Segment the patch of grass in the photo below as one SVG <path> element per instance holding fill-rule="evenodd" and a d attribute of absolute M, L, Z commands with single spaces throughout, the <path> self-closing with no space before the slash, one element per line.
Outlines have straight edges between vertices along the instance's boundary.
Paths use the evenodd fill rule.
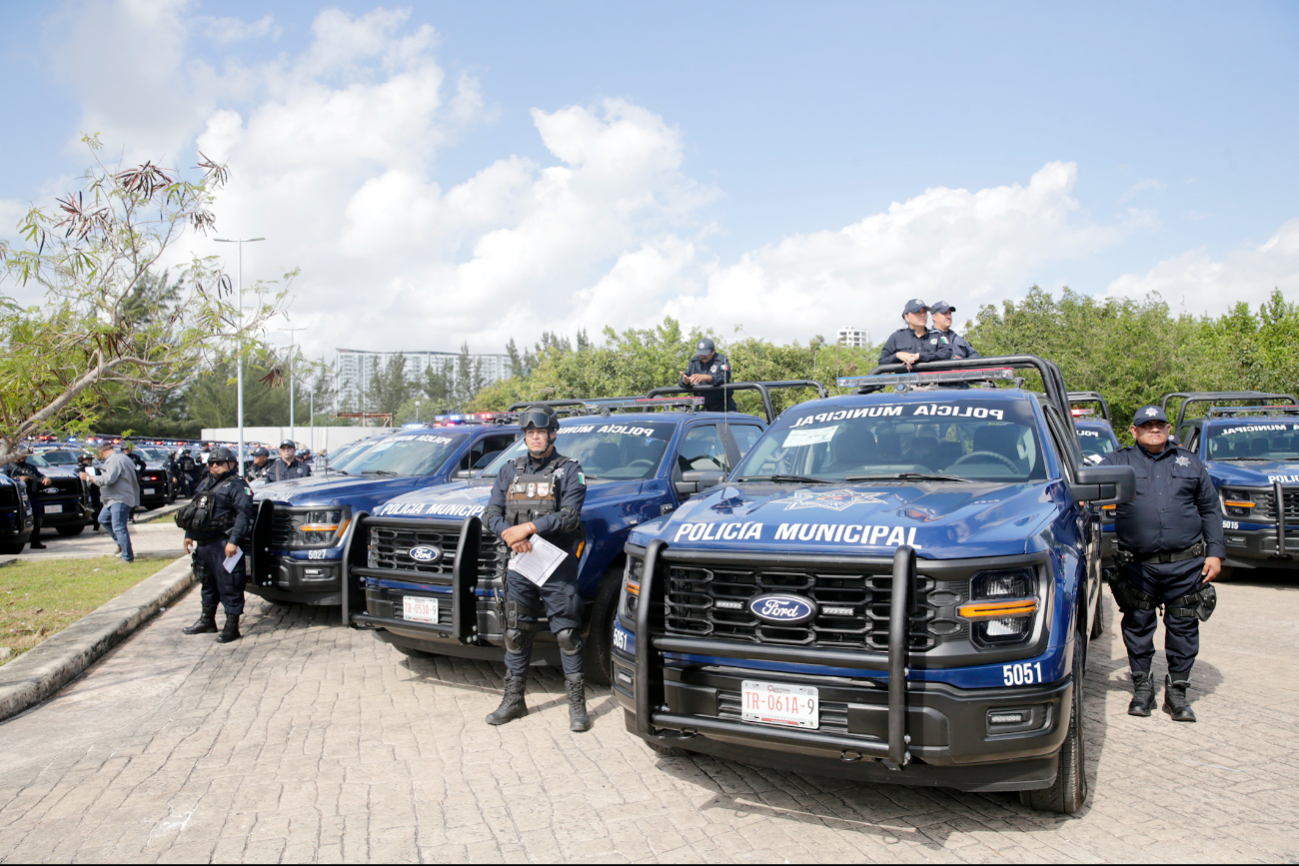
<path fill-rule="evenodd" d="M 90 559 L 31 561 L 21 561 L 0 569 L 0 648 L 7 647 L 12 651 L 7 658 L 0 658 L 0 665 L 10 661 L 166 566 L 166 561 L 154 559 L 125 563 L 114 555 Z"/>

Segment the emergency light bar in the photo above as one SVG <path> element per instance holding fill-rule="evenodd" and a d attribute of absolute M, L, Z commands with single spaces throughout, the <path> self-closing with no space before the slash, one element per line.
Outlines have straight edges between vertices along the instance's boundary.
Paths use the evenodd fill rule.
<path fill-rule="evenodd" d="M 996 380 L 1009 380 L 1015 378 L 1013 368 L 1001 367 L 997 368 L 967 369 L 946 371 L 903 373 L 845 377 L 841 377 L 836 380 L 839 387 L 854 387 L 900 385 L 921 385 L 954 382 Z"/>
<path fill-rule="evenodd" d="M 629 408 L 640 408 L 647 409 L 677 407 L 685 407 L 696 408 L 703 405 L 704 398 L 700 396 L 689 396 L 685 397 L 639 397 L 617 398 L 599 398 L 582 401 L 587 409 L 596 411 Z"/>
<path fill-rule="evenodd" d="M 509 423 L 513 421 L 515 416 L 509 413 L 482 412 L 484 413 L 464 413 L 433 416 L 434 426 L 448 426 L 466 424 L 482 424 Z"/>
<path fill-rule="evenodd" d="M 1287 413 L 1299 413 L 1299 405 L 1264 405 L 1256 406 L 1211 407 L 1208 415 L 1233 415 L 1245 412 L 1279 411 Z"/>
<path fill-rule="evenodd" d="M 1095 414 L 1095 410 L 1087 409 L 1074 408 L 1070 410 L 1073 417 L 1077 417 L 1090 416 Z"/>

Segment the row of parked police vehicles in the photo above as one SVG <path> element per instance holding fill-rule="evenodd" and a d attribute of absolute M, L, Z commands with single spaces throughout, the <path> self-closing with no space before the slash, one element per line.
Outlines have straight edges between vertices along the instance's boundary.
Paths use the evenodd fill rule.
<path fill-rule="evenodd" d="M 581 462 L 588 485 L 579 560 L 590 680 L 611 686 L 630 733 L 664 756 L 697 752 L 778 768 L 879 782 L 1019 793 L 1025 805 L 1071 813 L 1087 799 L 1083 699 L 1088 640 L 1103 633 L 1101 591 L 1113 537 L 1113 509 L 1136 491 L 1132 468 L 1095 464 L 1118 446 L 1102 395 L 1068 392 L 1057 365 L 1034 356 L 931 363 L 911 370 L 895 364 L 837 382 L 851 393 L 833 397 L 817 382 L 739 382 L 725 387 L 754 394 L 764 416 L 700 411 L 701 397 L 673 387 L 630 398 L 555 401 L 561 418 L 557 449 Z M 340 605 L 345 626 L 368 630 L 406 655 L 502 659 L 505 549 L 480 523 L 498 467 L 526 452 L 519 430 L 507 414 L 441 417 L 433 426 L 399 431 L 358 444 L 318 476 L 259 487 L 249 590 L 271 601 Z M 1177 434 L 1206 461 L 1223 497 L 1230 567 L 1290 564 L 1299 540 L 1299 427 L 1299 403 L 1292 395 L 1180 393 Z M 539 630 L 533 663 L 558 664 L 558 648 Z M 781 388 L 817 393 L 776 415 Z"/>

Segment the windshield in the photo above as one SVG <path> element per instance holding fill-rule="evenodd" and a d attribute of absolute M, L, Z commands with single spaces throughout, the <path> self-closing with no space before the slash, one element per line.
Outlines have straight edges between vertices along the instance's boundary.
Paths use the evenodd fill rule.
<path fill-rule="evenodd" d="M 168 457 L 168 452 L 163 449 L 151 447 L 137 447 L 136 450 L 146 461 L 163 461 Z"/>
<path fill-rule="evenodd" d="M 429 475 L 437 472 L 465 439 L 467 434 L 421 434 L 417 435 L 397 435 L 385 437 L 347 463 L 346 470 L 351 475 L 370 475 L 411 477 Z"/>
<path fill-rule="evenodd" d="M 1084 457 L 1103 457 L 1115 451 L 1115 443 L 1113 438 L 1104 431 L 1096 429 L 1077 428 L 1078 441 Z"/>
<path fill-rule="evenodd" d="M 1210 428 L 1208 443 L 1208 459 L 1223 461 L 1283 461 L 1299 459 L 1299 422 L 1259 422 L 1214 426 Z"/>
<path fill-rule="evenodd" d="M 355 459 L 374 445 L 378 443 L 379 439 L 371 438 L 352 442 L 339 447 L 329 454 L 325 455 L 326 464 L 330 470 L 343 470 L 347 463 Z"/>
<path fill-rule="evenodd" d="M 1010 481 L 1045 480 L 1046 474 L 1035 416 L 1029 403 L 971 398 L 953 399 L 945 393 L 943 402 L 863 403 L 840 409 L 814 404 L 787 410 L 738 466 L 732 480 L 822 480 L 828 482 L 935 476 L 934 480 L 983 480 Z"/>
<path fill-rule="evenodd" d="M 581 465 L 584 476 L 589 479 L 626 480 L 642 480 L 654 477 L 676 425 L 660 422 L 645 422 L 623 423 L 606 419 L 592 423 L 583 418 L 583 422 L 561 425 L 555 448 L 563 455 L 577 460 Z M 521 437 L 484 471 L 484 477 L 494 477 L 505 462 L 526 454 L 526 443 Z"/>
<path fill-rule="evenodd" d="M 69 451 L 46 451 L 39 455 L 43 462 L 40 465 L 57 466 L 72 465 L 77 465 L 77 455 Z"/>

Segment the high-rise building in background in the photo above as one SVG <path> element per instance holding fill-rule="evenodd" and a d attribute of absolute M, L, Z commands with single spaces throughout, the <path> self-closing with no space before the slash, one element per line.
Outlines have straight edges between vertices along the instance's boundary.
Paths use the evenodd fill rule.
<path fill-rule="evenodd" d="M 857 348 L 863 348 L 870 346 L 870 336 L 868 331 L 851 328 L 841 328 L 837 333 L 837 341 L 839 345 Z"/>
<path fill-rule="evenodd" d="M 369 351 L 338 348 L 334 368 L 335 387 L 339 409 L 351 411 L 364 411 L 360 397 L 368 388 L 375 371 L 383 368 L 396 354 L 403 354 L 406 360 L 405 372 L 408 379 L 414 381 L 422 380 L 426 370 L 430 368 L 454 377 L 462 358 L 466 358 L 472 375 L 474 365 L 481 363 L 482 384 L 486 386 L 511 376 L 509 356 L 505 354 L 470 354 L 466 356 L 454 352 L 420 351 L 403 352 L 391 351 Z"/>

